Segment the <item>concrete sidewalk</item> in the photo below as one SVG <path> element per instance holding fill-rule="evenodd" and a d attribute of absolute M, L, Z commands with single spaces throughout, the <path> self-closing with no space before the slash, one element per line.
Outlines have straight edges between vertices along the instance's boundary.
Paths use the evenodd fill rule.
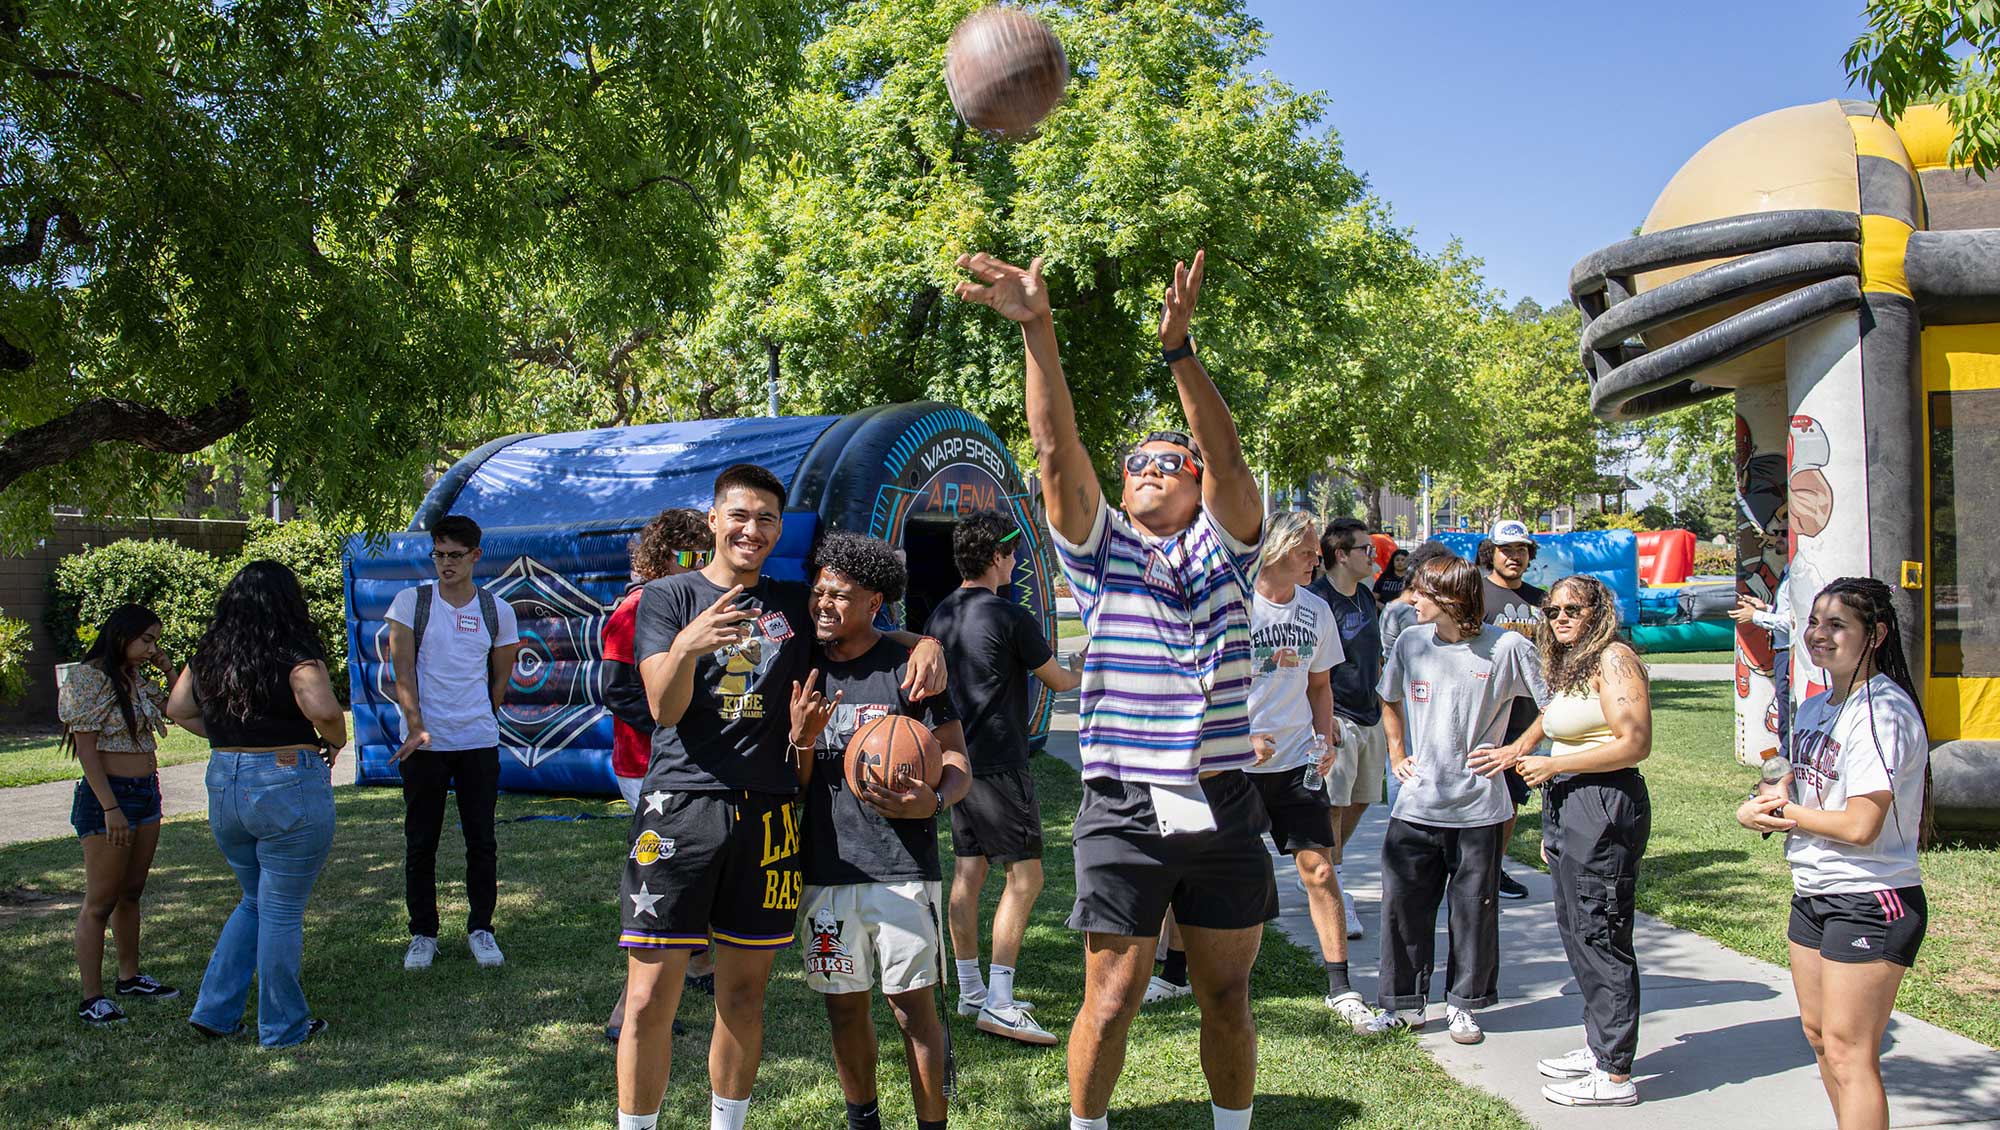
<path fill-rule="evenodd" d="M 1611 1125 L 1651 1128 L 1770 1128 L 1774 1130 L 1835 1130 L 1834 1118 L 1803 1035 L 1787 971 L 1645 915 L 1639 916 L 1634 944 L 1642 964 L 1642 1023 L 1635 1071 L 1642 1101 L 1637 1107 L 1609 1111 L 1562 1108 L 1543 1099 L 1535 1061 L 1583 1046 L 1581 1004 L 1556 930 L 1548 875 L 1513 862 L 1507 867 L 1532 893 L 1526 902 L 1504 903 L 1501 915 L 1502 1002 L 1478 1014 L 1487 1039 L 1469 1048 L 1450 1041 L 1442 1020 L 1443 921 L 1438 928 L 1440 982 L 1428 1027 L 1415 1037 L 1455 1078 L 1504 1098 L 1534 1126 L 1564 1130 Z M 1883 1064 L 1893 1127 L 2000 1127 L 2000 1052 L 1897 1011 L 1887 1033 Z M 1366 937 L 1348 943 L 1355 986 L 1372 999 L 1379 959 L 1381 843 L 1389 809 L 1372 806 L 1349 846 L 1342 876 L 1366 928 Z M 1276 855 L 1282 931 L 1294 943 L 1317 955 L 1317 942 L 1291 860 Z M 1074 694 L 1062 696 L 1047 751 L 1073 766 L 1078 765 Z"/>
<path fill-rule="evenodd" d="M 0 846 L 31 841 L 75 836 L 69 820 L 75 786 L 74 780 L 0 789 Z M 205 782 L 206 760 L 160 768 L 163 818 L 205 814 L 207 801 Z M 332 773 L 336 788 L 353 783 L 352 743 L 343 749 Z"/>

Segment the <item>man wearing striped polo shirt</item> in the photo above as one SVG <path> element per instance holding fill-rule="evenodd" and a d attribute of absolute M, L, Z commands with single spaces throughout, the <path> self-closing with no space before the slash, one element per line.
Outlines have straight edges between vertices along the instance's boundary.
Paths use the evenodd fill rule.
<path fill-rule="evenodd" d="M 1068 924 L 1086 933 L 1085 999 L 1069 1035 L 1068 1058 L 1072 1130 L 1103 1130 L 1132 1022 L 1148 983 L 1156 936 L 1170 906 L 1182 929 L 1202 1026 L 1203 1061 L 1217 1130 L 1248 1128 L 1255 1088 L 1256 1036 L 1247 990 L 1264 923 L 1278 914 L 1272 864 L 1261 838 L 1267 821 L 1256 791 L 1241 771 L 1254 761 L 1246 707 L 1251 677 L 1249 594 L 1257 570 L 1263 508 L 1230 414 L 1195 354 L 1188 328 L 1201 285 L 1206 256 L 1198 252 L 1191 268 L 1178 263 L 1158 329 L 1191 433 L 1154 432 L 1123 459 L 1122 514 L 1109 509 L 1078 433 L 1038 259 L 1025 270 L 980 253 L 958 261 L 985 285 L 960 282 L 958 297 L 989 306 L 1022 325 L 1026 350 L 1026 416 L 1043 477 L 1043 496 L 1059 556 L 1091 641 L 1083 673 L 1080 740 L 1085 793 L 1073 834 L 1077 900 Z"/>

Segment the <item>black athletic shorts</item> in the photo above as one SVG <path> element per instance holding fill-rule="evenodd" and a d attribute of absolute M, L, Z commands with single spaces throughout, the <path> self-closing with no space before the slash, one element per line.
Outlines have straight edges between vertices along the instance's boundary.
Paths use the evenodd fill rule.
<path fill-rule="evenodd" d="M 779 949 L 791 944 L 802 887 L 800 866 L 801 808 L 797 796 L 741 791 L 673 791 L 648 789 L 634 814 L 620 893 L 622 920 L 620 946 L 642 949 L 707 947 L 711 933 L 716 944 L 754 949 Z"/>
<path fill-rule="evenodd" d="M 1533 791 L 1515 768 L 1511 767 L 1502 772 L 1513 808 L 1518 808 L 1525 804 Z"/>
<path fill-rule="evenodd" d="M 1272 860 L 1261 839 L 1269 824 L 1256 788 L 1239 769 L 1204 778 L 1200 782 L 1214 812 L 1217 828 L 1207 832 L 1162 836 L 1147 786 L 1088 777 L 1072 836 L 1077 898 L 1067 925 L 1079 931 L 1142 937 L 1157 936 L 1170 905 L 1180 925 L 1216 929 L 1255 927 L 1279 915 Z"/>
<path fill-rule="evenodd" d="M 1794 897 L 1787 936 L 1792 942 L 1817 950 L 1825 960 L 1854 963 L 1884 960 L 1906 967 L 1913 965 L 1927 928 L 1927 902 L 1921 885 L 1869 892 Z"/>
<path fill-rule="evenodd" d="M 949 810 L 953 853 L 959 857 L 983 857 L 996 865 L 1041 858 L 1043 851 L 1043 832 L 1032 767 L 1024 765 L 988 776 L 975 776 L 968 794 Z"/>
<path fill-rule="evenodd" d="M 1324 788 L 1308 789 L 1303 784 L 1305 765 L 1290 770 L 1269 773 L 1245 772 L 1255 786 L 1268 816 L 1271 835 L 1280 852 L 1289 855 L 1302 848 L 1336 849 L 1338 842 L 1332 807 Z"/>

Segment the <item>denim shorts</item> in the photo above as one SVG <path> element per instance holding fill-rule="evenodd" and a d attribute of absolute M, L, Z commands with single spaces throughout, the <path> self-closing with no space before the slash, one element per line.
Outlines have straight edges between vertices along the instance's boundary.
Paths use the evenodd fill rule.
<path fill-rule="evenodd" d="M 108 776 L 107 780 L 119 807 L 132 827 L 160 823 L 162 816 L 160 784 L 158 774 L 145 777 Z M 71 822 L 79 838 L 107 833 L 105 812 L 86 779 L 78 779 L 72 805 Z"/>

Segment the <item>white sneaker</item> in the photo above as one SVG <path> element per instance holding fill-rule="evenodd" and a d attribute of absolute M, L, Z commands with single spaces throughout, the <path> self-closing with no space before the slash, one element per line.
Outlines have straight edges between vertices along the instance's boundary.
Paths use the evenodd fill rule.
<path fill-rule="evenodd" d="M 1447 1006 L 1447 1016 L 1450 1037 L 1455 1042 L 1466 1045 L 1477 1044 L 1483 1041 L 1483 1031 L 1470 1012 L 1456 1006 Z"/>
<path fill-rule="evenodd" d="M 416 935 L 411 938 L 403 963 L 405 969 L 409 971 L 424 970 L 431 967 L 437 952 L 437 943 L 434 938 L 421 935 Z"/>
<path fill-rule="evenodd" d="M 1176 985 L 1156 975 L 1151 977 L 1141 1004 L 1153 1004 L 1189 996 L 1193 993 L 1190 985 Z"/>
<path fill-rule="evenodd" d="M 1616 1106 L 1634 1105 L 1638 1102 L 1637 1087 L 1632 1081 L 1614 1082 L 1606 1072 L 1593 1068 L 1587 1075 L 1574 1080 L 1546 1085 L 1541 1089 L 1545 1098 L 1560 1105 L 1576 1107 Z"/>
<path fill-rule="evenodd" d="M 1407 1010 L 1398 1010 L 1394 1014 L 1401 1027 L 1411 1031 L 1420 1031 L 1427 1025 L 1427 1011 L 1423 1008 Z"/>
<path fill-rule="evenodd" d="M 1379 1011 L 1367 1005 L 1359 993 L 1351 991 L 1338 996 L 1325 998 L 1325 1004 L 1347 1022 L 1357 1035 L 1380 1035 L 1405 1028 L 1405 1022 L 1393 1013 Z"/>
<path fill-rule="evenodd" d="M 468 946 L 477 963 L 482 967 L 488 968 L 497 967 L 503 964 L 504 958 L 501 950 L 492 932 L 484 930 L 476 930 L 468 934 Z"/>
<path fill-rule="evenodd" d="M 1576 1049 L 1557 1057 L 1540 1059 L 1537 1064 L 1539 1072 L 1542 1076 L 1554 1079 L 1577 1079 L 1588 1075 L 1597 1068 L 1595 1056 L 1587 1047 Z"/>
<path fill-rule="evenodd" d="M 976 1018 L 981 1010 L 986 1007 L 988 997 L 984 994 L 974 996 L 962 995 L 958 998 L 956 1008 L 959 1015 L 969 1018 Z M 1033 1013 L 1036 1007 L 1033 1002 L 1017 998 L 1012 1003 L 1013 1007 L 1019 1008 L 1022 1012 Z"/>
<path fill-rule="evenodd" d="M 1057 1037 L 1044 1029 L 1026 1012 L 1018 1007 L 1008 1007 L 1001 1009 L 981 1008 L 975 1024 L 980 1031 L 1009 1038 L 1034 1046 L 1052 1046 L 1057 1043 Z"/>
<path fill-rule="evenodd" d="M 1346 937 L 1351 940 L 1363 938 L 1364 934 L 1364 927 L 1356 911 L 1352 896 L 1343 891 L 1342 895 L 1344 908 Z"/>

